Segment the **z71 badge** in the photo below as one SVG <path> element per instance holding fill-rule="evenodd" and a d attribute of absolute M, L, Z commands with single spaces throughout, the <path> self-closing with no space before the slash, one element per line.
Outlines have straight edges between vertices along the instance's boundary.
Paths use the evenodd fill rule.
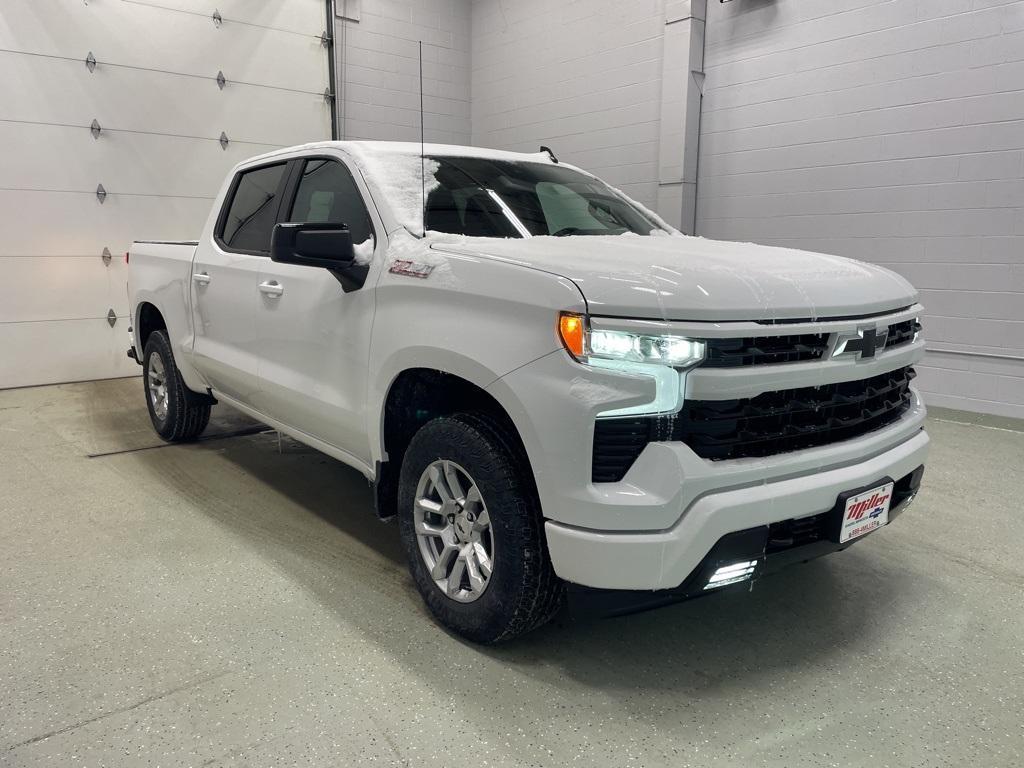
<path fill-rule="evenodd" d="M 389 269 L 389 273 L 425 279 L 430 275 L 434 268 L 434 265 L 406 260 L 395 260 Z"/>

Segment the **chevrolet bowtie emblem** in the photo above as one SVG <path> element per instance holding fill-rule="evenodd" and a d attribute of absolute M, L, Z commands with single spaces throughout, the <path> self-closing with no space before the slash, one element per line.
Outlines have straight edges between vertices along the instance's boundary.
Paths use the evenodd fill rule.
<path fill-rule="evenodd" d="M 873 328 L 859 330 L 855 333 L 847 334 L 840 334 L 837 340 L 835 348 L 832 354 L 833 358 L 845 355 L 858 355 L 863 359 L 873 358 L 878 349 L 884 349 L 888 334 L 888 328 L 880 330 Z"/>

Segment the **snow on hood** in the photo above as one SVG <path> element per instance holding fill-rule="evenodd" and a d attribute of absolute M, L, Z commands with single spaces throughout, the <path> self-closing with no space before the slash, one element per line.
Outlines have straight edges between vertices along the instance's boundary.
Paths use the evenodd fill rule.
<path fill-rule="evenodd" d="M 432 247 L 458 254 L 487 256 L 546 271 L 571 279 L 581 290 L 593 315 L 696 321 L 817 319 L 884 312 L 914 304 L 918 294 L 906 280 L 889 270 L 847 258 L 755 244 L 706 240 L 698 237 L 572 236 L 519 239 L 465 238 L 460 242 L 438 242 Z"/>

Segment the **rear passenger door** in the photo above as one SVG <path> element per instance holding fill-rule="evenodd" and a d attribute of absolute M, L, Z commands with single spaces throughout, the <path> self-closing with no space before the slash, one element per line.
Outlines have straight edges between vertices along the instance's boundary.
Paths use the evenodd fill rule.
<path fill-rule="evenodd" d="M 257 326 L 260 343 L 258 408 L 264 413 L 365 463 L 371 461 L 365 410 L 370 333 L 374 310 L 373 271 L 363 287 L 346 292 L 337 276 L 323 268 L 278 263 L 268 259 L 263 262 L 259 283 L 269 291 L 260 295 Z M 316 222 L 348 225 L 359 260 L 369 260 L 378 242 L 375 225 L 365 201 L 369 199 L 360 176 L 352 171 L 337 156 L 306 157 L 297 162 L 280 220 L 288 222 Z"/>
<path fill-rule="evenodd" d="M 288 176 L 289 164 L 285 161 L 241 170 L 233 180 L 211 238 L 200 242 L 192 267 L 191 283 L 193 323 L 195 338 L 193 349 L 194 363 L 216 391 L 247 405 L 253 405 L 258 385 L 258 364 L 262 345 L 257 327 L 257 313 L 260 307 L 260 269 L 268 262 L 272 229 L 277 220 Z"/>

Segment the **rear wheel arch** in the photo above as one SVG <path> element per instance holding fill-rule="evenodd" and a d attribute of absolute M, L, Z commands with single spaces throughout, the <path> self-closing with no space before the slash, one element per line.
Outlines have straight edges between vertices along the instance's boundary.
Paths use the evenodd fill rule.
<path fill-rule="evenodd" d="M 153 304 L 149 302 L 141 302 L 137 310 L 135 332 L 136 345 L 140 355 L 144 352 L 148 338 L 154 331 L 161 330 L 167 331 L 167 324 L 160 310 Z"/>

